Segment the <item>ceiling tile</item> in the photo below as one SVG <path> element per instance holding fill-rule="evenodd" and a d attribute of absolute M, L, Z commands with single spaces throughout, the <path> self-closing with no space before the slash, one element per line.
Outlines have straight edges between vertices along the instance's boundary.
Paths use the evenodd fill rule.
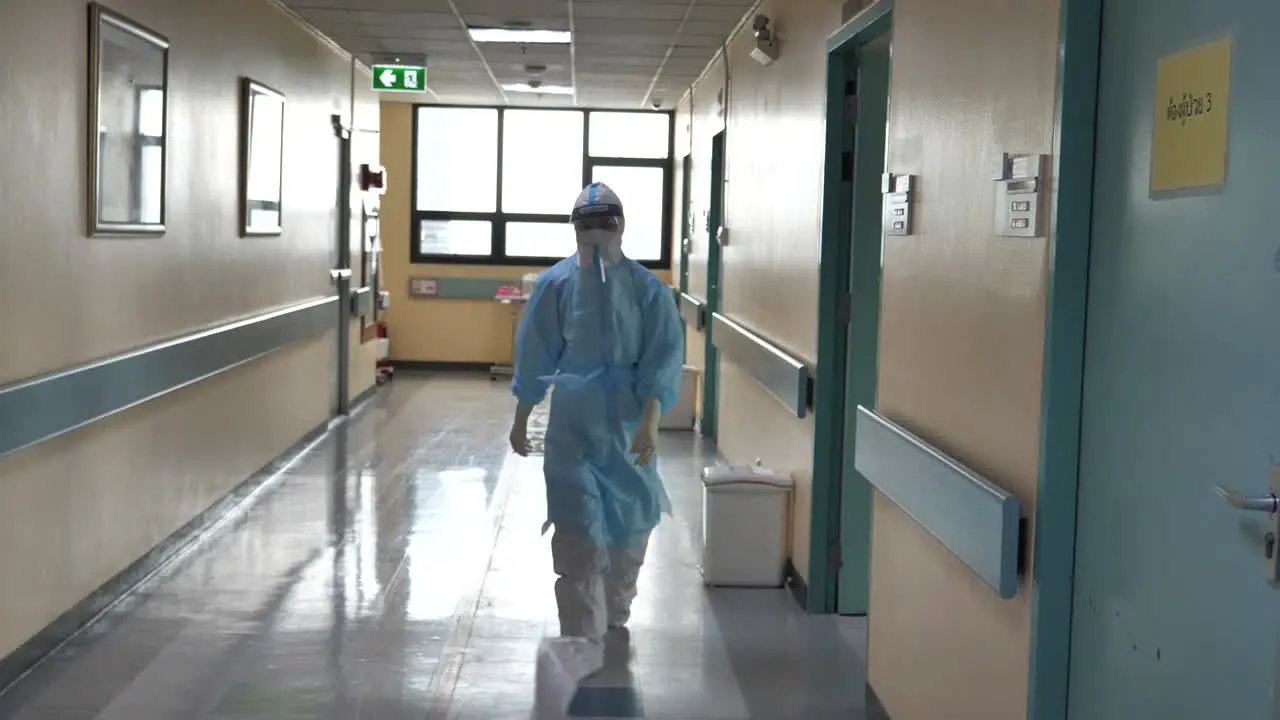
<path fill-rule="evenodd" d="M 690 20 L 698 22 L 706 21 L 724 24 L 726 33 L 732 29 L 754 5 L 753 3 L 721 4 L 709 4 L 700 0 L 690 11 Z"/>
<path fill-rule="evenodd" d="M 555 86 L 572 86 L 572 81 L 568 68 L 555 71 L 549 71 L 536 78 L 532 77 L 527 73 L 513 69 L 503 69 L 495 68 L 493 72 L 501 83 L 524 83 L 534 80 L 540 80 L 544 85 Z M 577 82 L 583 82 L 580 77 Z"/>
<path fill-rule="evenodd" d="M 348 9 L 356 11 L 378 10 L 408 12 L 451 12 L 447 0 L 341 0 L 341 4 Z M 311 3 L 317 0 L 299 0 L 300 3 Z"/>
<path fill-rule="evenodd" d="M 463 33 L 457 28 L 421 28 L 408 26 L 388 25 L 373 25 L 364 24 L 355 26 L 349 34 L 356 37 L 369 37 L 387 40 L 407 40 L 416 42 L 420 44 L 425 42 L 465 44 L 469 49 L 470 45 Z"/>
<path fill-rule="evenodd" d="M 479 13 L 463 11 L 462 14 L 467 26 L 472 27 L 502 27 L 513 19 L 532 23 L 533 28 L 545 30 L 566 31 L 571 30 L 567 14 L 562 12 L 558 15 L 540 15 L 533 19 L 526 15 L 508 15 Z M 485 43 L 489 44 L 503 44 L 501 43 Z"/>
<path fill-rule="evenodd" d="M 461 33 L 461 28 L 456 16 L 447 11 L 442 13 L 430 12 L 359 11 L 349 11 L 350 21 L 370 25 L 391 25 L 408 28 L 427 28 L 450 29 Z"/>
<path fill-rule="evenodd" d="M 505 21 L 529 20 L 533 17 L 545 16 L 562 18 L 566 16 L 568 4 L 565 0 L 455 0 L 458 9 L 465 16 L 474 14 L 501 17 Z"/>
<path fill-rule="evenodd" d="M 295 8 L 295 12 L 308 22 L 318 26 L 325 25 L 337 27 L 350 23 L 352 19 L 349 12 L 343 9 L 309 8 L 299 9 Z"/>
<path fill-rule="evenodd" d="M 304 0 L 299 2 L 290 2 L 286 3 L 293 11 L 301 13 L 308 10 L 319 9 L 345 9 L 350 0 Z"/>
<path fill-rule="evenodd" d="M 613 3 L 587 2 L 575 1 L 574 11 L 575 18 L 588 20 L 601 19 L 624 20 L 656 20 L 679 21 L 684 17 L 687 10 L 687 3 L 674 3 L 666 2 L 644 3 L 635 2 Z"/>
<path fill-rule="evenodd" d="M 491 45 L 487 44 L 480 46 L 484 57 L 490 66 L 535 64 L 568 66 L 571 60 L 570 47 L 561 45 L 541 45 L 519 46 L 500 44 Z"/>

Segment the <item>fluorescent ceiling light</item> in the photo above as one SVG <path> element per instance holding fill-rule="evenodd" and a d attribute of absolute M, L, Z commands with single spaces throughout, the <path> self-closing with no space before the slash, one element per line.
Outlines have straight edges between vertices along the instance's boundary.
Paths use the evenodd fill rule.
<path fill-rule="evenodd" d="M 533 44 L 571 44 L 572 36 L 570 31 L 510 28 L 481 28 L 469 27 L 468 30 L 473 40 L 478 43 L 510 43 Z"/>
<path fill-rule="evenodd" d="M 507 83 L 503 85 L 503 89 L 508 92 L 565 95 L 573 95 L 575 91 L 573 87 L 569 86 L 547 85 L 541 85 L 534 87 L 527 83 Z"/>

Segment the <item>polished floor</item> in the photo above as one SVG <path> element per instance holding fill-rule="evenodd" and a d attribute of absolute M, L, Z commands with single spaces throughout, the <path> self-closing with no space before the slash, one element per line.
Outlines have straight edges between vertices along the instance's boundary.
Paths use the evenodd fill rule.
<path fill-rule="evenodd" d="M 484 377 L 446 375 L 399 377 L 345 424 L 334 429 L 282 470 L 223 528 L 0 697 L 0 719 L 9 720 L 327 719 L 527 720 L 533 707 L 536 646 L 556 630 L 548 538 L 538 534 L 545 515 L 539 458 L 518 459 L 507 451 L 510 394 Z M 676 508 L 654 536 L 631 621 L 631 648 L 585 684 L 574 707 L 579 716 L 693 720 L 882 718 L 880 711 L 866 710 L 864 621 L 805 615 L 784 590 L 706 590 L 700 583 L 701 504 L 697 470 L 714 460 L 714 450 L 688 433 L 670 432 L 662 438 L 660 463 Z"/>

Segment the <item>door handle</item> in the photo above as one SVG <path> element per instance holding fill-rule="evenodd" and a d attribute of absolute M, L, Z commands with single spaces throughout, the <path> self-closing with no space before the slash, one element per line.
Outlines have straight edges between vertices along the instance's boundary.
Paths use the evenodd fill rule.
<path fill-rule="evenodd" d="M 1280 550 L 1277 546 L 1280 539 L 1280 467 L 1273 464 L 1268 474 L 1266 494 L 1247 496 L 1237 491 L 1221 486 L 1214 486 L 1215 493 L 1228 505 L 1239 510 L 1267 513 L 1261 547 L 1264 580 L 1273 585 L 1280 584 Z"/>
<path fill-rule="evenodd" d="M 1230 506 L 1240 510 L 1265 512 L 1274 514 L 1280 511 L 1280 498 L 1276 494 L 1270 493 L 1264 496 L 1246 496 L 1236 491 L 1220 486 L 1215 486 L 1214 490 L 1219 497 Z"/>

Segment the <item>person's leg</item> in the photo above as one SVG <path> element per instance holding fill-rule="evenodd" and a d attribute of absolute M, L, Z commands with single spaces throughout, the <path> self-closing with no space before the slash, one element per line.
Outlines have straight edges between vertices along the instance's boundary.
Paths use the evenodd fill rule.
<path fill-rule="evenodd" d="M 602 641 L 607 625 L 606 610 L 605 577 L 609 570 L 609 553 L 587 535 L 557 526 L 551 541 L 554 570 L 558 576 L 555 588 L 561 635 L 585 638 L 594 641 Z"/>
<path fill-rule="evenodd" d="M 630 618 L 632 603 L 637 593 L 637 584 L 638 576 L 646 556 L 650 533 L 645 533 L 627 546 L 610 548 L 608 569 L 604 579 L 604 592 L 607 611 L 607 623 L 609 628 L 620 628 L 625 627 Z"/>

